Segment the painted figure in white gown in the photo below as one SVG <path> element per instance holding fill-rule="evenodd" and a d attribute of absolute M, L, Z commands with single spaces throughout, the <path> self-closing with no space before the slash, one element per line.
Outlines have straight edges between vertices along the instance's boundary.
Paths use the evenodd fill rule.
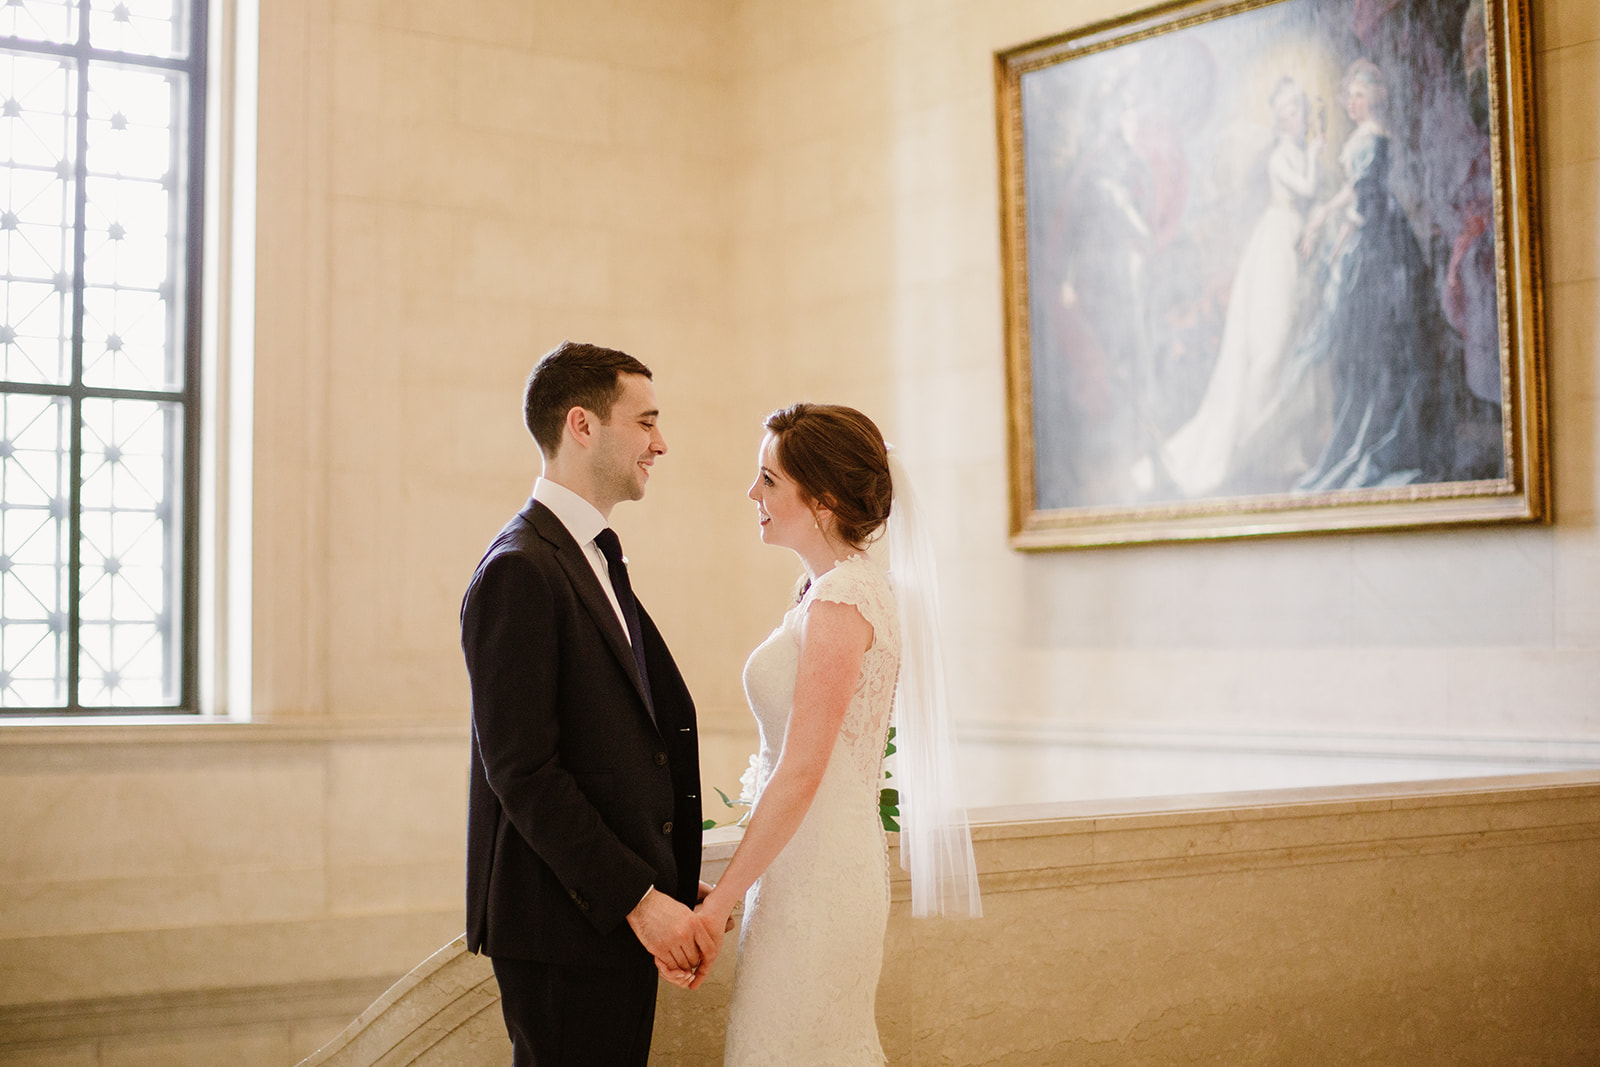
<path fill-rule="evenodd" d="M 870 418 L 839 405 L 797 404 L 769 416 L 750 498 L 756 502 L 763 542 L 792 550 L 805 567 L 803 590 L 771 635 L 752 653 L 744 671 L 745 689 L 760 730 L 755 803 L 743 838 L 724 875 L 695 910 L 710 937 L 720 939 L 739 900 L 745 905 L 724 1058 L 727 1065 L 863 1067 L 885 1063 L 873 1012 L 890 907 L 887 842 L 878 807 L 890 713 L 897 716 L 903 857 L 911 850 L 913 914 L 980 914 L 978 889 L 965 813 L 954 788 L 954 758 L 940 688 L 925 683 L 938 661 L 927 591 L 931 560 L 900 468 Z M 894 580 L 865 549 L 888 526 Z M 694 989 L 705 976 L 657 964 L 668 980 Z"/>
<path fill-rule="evenodd" d="M 1234 470 L 1234 460 L 1268 416 L 1282 384 L 1281 377 L 1296 317 L 1300 259 L 1296 249 L 1303 230 L 1303 206 L 1316 189 L 1317 159 L 1323 145 L 1320 131 L 1307 141 L 1308 111 L 1305 93 L 1291 77 L 1281 77 L 1268 97 L 1277 139 L 1266 162 L 1270 201 L 1246 243 L 1231 289 L 1219 353 L 1198 410 L 1160 447 L 1160 460 L 1172 482 L 1188 497 L 1214 492 Z"/>

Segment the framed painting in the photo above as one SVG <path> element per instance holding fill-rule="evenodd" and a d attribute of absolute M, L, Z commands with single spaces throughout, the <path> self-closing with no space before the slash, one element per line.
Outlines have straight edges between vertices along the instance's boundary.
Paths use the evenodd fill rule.
<path fill-rule="evenodd" d="M 1523 0 L 1184 0 L 1004 51 L 996 56 L 1007 343 L 1013 545 L 1026 549 L 1466 523 L 1546 521 L 1549 507 L 1529 15 Z"/>

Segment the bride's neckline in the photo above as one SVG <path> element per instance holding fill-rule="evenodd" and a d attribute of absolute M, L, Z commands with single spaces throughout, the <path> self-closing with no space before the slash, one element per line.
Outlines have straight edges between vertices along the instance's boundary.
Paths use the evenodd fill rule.
<path fill-rule="evenodd" d="M 870 558 L 864 552 L 852 552 L 844 557 L 836 560 L 828 570 L 807 577 L 803 588 L 796 598 L 793 607 L 797 607 L 804 602 L 819 581 L 827 575 L 842 566 L 850 564 L 869 562 Z"/>
<path fill-rule="evenodd" d="M 829 569 L 811 577 L 809 581 L 814 582 L 841 566 L 852 563 L 864 562 L 868 559 L 863 552 L 853 552 L 843 557 L 835 560 Z"/>

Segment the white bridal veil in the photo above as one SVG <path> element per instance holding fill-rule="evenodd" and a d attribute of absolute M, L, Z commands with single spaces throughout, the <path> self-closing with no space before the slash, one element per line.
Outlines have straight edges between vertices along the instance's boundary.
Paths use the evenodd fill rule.
<path fill-rule="evenodd" d="M 946 701 L 940 633 L 936 564 L 930 535 L 918 510 L 904 465 L 891 446 L 888 456 L 893 495 L 888 530 L 891 577 L 897 598 L 902 636 L 902 658 L 895 703 L 896 739 L 896 773 L 899 780 L 901 865 L 910 873 L 913 916 L 980 917 L 982 908 L 967 814 L 961 798 L 956 763 L 956 747 Z"/>

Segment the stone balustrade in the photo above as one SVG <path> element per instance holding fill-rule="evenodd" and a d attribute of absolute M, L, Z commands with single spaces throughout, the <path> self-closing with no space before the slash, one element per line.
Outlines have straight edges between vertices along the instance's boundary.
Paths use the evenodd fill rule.
<path fill-rule="evenodd" d="M 890 1062 L 914 1064 L 1405 1063 L 1583 1063 L 1600 1038 L 1600 773 L 1587 772 L 982 810 L 974 833 L 987 913 L 981 921 L 910 920 L 907 882 L 898 871 L 877 1017 Z M 509 1062 L 492 972 L 457 939 L 407 976 L 303 1067 L 496 1064 Z M 723 1020 L 736 962 L 730 951 L 697 994 L 663 986 L 652 1063 L 720 1063 Z M 729 830 L 709 834 L 706 871 L 714 878 L 735 846 Z"/>

